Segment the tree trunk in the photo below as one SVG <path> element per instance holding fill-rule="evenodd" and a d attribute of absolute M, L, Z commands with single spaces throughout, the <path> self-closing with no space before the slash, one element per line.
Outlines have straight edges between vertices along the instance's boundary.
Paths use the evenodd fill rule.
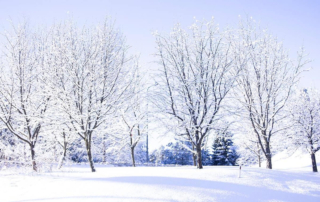
<path fill-rule="evenodd" d="M 266 147 L 266 155 L 265 153 L 266 159 L 266 168 L 268 169 L 272 169 L 272 157 L 271 155 L 269 143 L 267 143 L 265 147 Z"/>
<path fill-rule="evenodd" d="M 135 167 L 135 162 L 134 151 L 134 147 L 131 147 L 131 152 L 132 162 L 132 166 Z"/>
<path fill-rule="evenodd" d="M 149 155 L 148 142 L 148 134 L 147 132 L 146 139 L 146 162 L 148 165 L 149 161 Z"/>
<path fill-rule="evenodd" d="M 94 172 L 96 171 L 94 167 L 94 164 L 92 158 L 91 146 L 91 142 L 89 140 L 85 140 L 87 152 L 88 158 L 89 164 L 90 162 L 91 171 Z"/>
<path fill-rule="evenodd" d="M 316 159 L 315 154 L 316 153 L 312 153 L 311 156 L 312 164 L 313 172 L 318 172 L 317 167 Z"/>
<path fill-rule="evenodd" d="M 58 169 L 62 169 L 61 168 L 66 157 L 66 147 L 64 147 L 62 156 L 61 157 L 59 161 L 58 168 Z"/>
<path fill-rule="evenodd" d="M 192 143 L 192 152 L 193 150 L 192 154 L 193 160 L 193 165 L 196 166 L 197 164 L 196 159 L 196 155 L 194 151 L 195 151 L 194 145 Z"/>
<path fill-rule="evenodd" d="M 61 168 L 66 157 L 67 148 L 67 144 L 68 144 L 66 140 L 66 135 L 64 131 L 63 134 L 63 140 L 64 138 L 63 145 L 63 153 L 59 161 L 58 168 L 58 169 L 62 169 Z M 56 152 L 56 149 L 55 150 Z"/>
<path fill-rule="evenodd" d="M 32 165 L 33 170 L 37 172 L 37 167 L 35 159 L 35 156 L 34 145 L 31 144 L 30 147 L 31 151 L 31 155 Z"/>
<path fill-rule="evenodd" d="M 261 156 L 259 154 L 258 159 L 259 167 L 261 167 Z"/>
<path fill-rule="evenodd" d="M 106 163 L 106 143 L 104 139 L 103 144 L 103 163 Z"/>
<path fill-rule="evenodd" d="M 196 146 L 197 154 L 197 167 L 198 169 L 202 169 L 203 168 L 202 163 L 201 149 L 201 145 L 199 142 Z"/>
<path fill-rule="evenodd" d="M 27 155 L 26 148 L 26 144 L 22 144 L 24 145 L 23 151 L 24 149 L 24 161 L 27 162 Z"/>

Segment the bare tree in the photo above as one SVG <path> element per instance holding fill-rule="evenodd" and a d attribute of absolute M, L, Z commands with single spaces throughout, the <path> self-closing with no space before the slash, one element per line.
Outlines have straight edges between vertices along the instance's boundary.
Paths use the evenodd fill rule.
<path fill-rule="evenodd" d="M 261 167 L 261 162 L 263 159 L 263 155 L 260 144 L 259 143 L 257 139 L 255 134 L 249 132 L 246 136 L 241 139 L 241 141 L 240 145 L 250 152 L 251 153 L 250 156 L 253 154 L 257 159 L 259 167 Z"/>
<path fill-rule="evenodd" d="M 156 100 L 157 105 L 170 119 L 168 124 L 174 125 L 176 134 L 184 137 L 191 142 L 196 151 L 197 157 L 197 168 L 202 169 L 201 147 L 206 138 L 217 123 L 223 117 L 221 111 L 223 106 L 223 102 L 233 85 L 235 73 L 232 68 L 232 61 L 230 53 L 230 43 L 226 40 L 224 35 L 229 32 L 220 32 L 218 26 L 216 26 L 213 21 L 207 22 L 196 22 L 190 28 L 190 33 L 182 29 L 179 24 L 176 25 L 169 36 L 165 36 L 155 33 L 157 48 L 156 56 L 159 58 L 158 62 L 162 69 L 158 77 L 157 81 L 159 85 Z"/>
<path fill-rule="evenodd" d="M 268 34 L 266 30 L 260 30 L 253 20 L 249 20 L 245 23 L 241 22 L 236 37 L 230 39 L 233 43 L 234 59 L 235 63 L 239 69 L 243 70 L 237 81 L 237 87 L 234 93 L 244 108 L 246 114 L 244 116 L 249 123 L 256 136 L 257 140 L 264 155 L 267 161 L 266 167 L 272 170 L 272 153 L 270 147 L 272 137 L 276 134 L 282 132 L 288 128 L 283 121 L 287 116 L 283 110 L 292 93 L 292 89 L 297 82 L 300 74 L 307 61 L 304 60 L 304 55 L 303 51 L 298 54 L 297 62 L 293 61 L 289 58 L 288 53 L 280 42 L 274 37 Z"/>
<path fill-rule="evenodd" d="M 39 136 L 46 122 L 45 116 L 50 103 L 51 94 L 46 85 L 46 73 L 47 61 L 45 56 L 47 53 L 46 39 L 41 30 L 34 32 L 28 29 L 28 23 L 23 23 L 17 26 L 13 26 L 12 31 L 4 33 L 6 41 L 4 47 L 4 54 L 2 58 L 0 81 L 0 119 L 5 125 L 8 130 L 22 141 L 29 145 L 33 170 L 37 171 L 35 148 Z"/>
<path fill-rule="evenodd" d="M 52 53 L 54 60 L 52 64 L 56 69 L 55 73 L 55 79 L 56 93 L 63 111 L 69 119 L 69 125 L 83 140 L 85 144 L 90 165 L 92 172 L 95 172 L 92 154 L 92 138 L 94 134 L 104 133 L 103 126 L 119 107 L 124 100 L 126 95 L 126 91 L 131 82 L 132 78 L 131 72 L 135 72 L 135 63 L 132 57 L 128 57 L 127 51 L 128 47 L 125 43 L 125 39 L 119 31 L 115 29 L 113 20 L 106 20 L 105 23 L 90 29 L 85 28 L 81 29 L 77 28 L 72 22 L 68 22 L 58 25 L 54 28 Z"/>
<path fill-rule="evenodd" d="M 60 169 L 63 165 L 63 164 L 66 159 L 67 155 L 67 151 L 70 146 L 74 140 L 74 136 L 72 133 L 74 132 L 66 125 L 60 125 L 60 130 L 57 130 L 53 131 L 55 142 L 61 147 L 62 151 L 61 157 L 60 157 L 57 168 Z"/>
<path fill-rule="evenodd" d="M 320 94 L 314 89 L 305 89 L 300 92 L 298 96 L 294 101 L 291 107 L 290 106 L 291 110 L 292 120 L 295 126 L 293 132 L 287 136 L 289 137 L 295 145 L 304 147 L 308 151 L 311 156 L 311 159 L 313 172 L 318 172 L 316 160 L 316 155 L 315 157 L 316 152 L 320 150 Z"/>
<path fill-rule="evenodd" d="M 141 124 L 146 117 L 144 115 L 146 114 L 140 114 L 140 113 L 136 111 L 132 111 L 132 116 L 128 116 L 129 114 L 127 113 L 123 116 L 122 117 L 127 129 L 127 133 L 129 137 L 129 141 L 128 144 L 130 148 L 131 152 L 132 164 L 133 167 L 135 167 L 135 154 L 134 152 L 135 148 L 141 139 L 144 134 L 146 125 Z"/>
<path fill-rule="evenodd" d="M 132 101 L 131 101 L 129 106 L 127 108 L 122 115 L 122 119 L 125 124 L 125 128 L 127 128 L 126 132 L 129 136 L 129 146 L 131 151 L 132 163 L 133 167 L 135 167 L 135 156 L 134 152 L 135 148 L 143 136 L 145 136 L 147 128 L 147 109 L 145 104 L 142 100 L 146 100 L 142 90 L 139 87 L 141 86 L 136 86 L 136 88 L 134 88 Z"/>
<path fill-rule="evenodd" d="M 109 132 L 115 135 L 115 137 L 121 146 L 121 148 L 130 148 L 132 164 L 134 168 L 136 164 L 135 157 L 135 149 L 136 147 L 143 137 L 145 137 L 148 129 L 147 120 L 148 122 L 148 106 L 147 102 L 148 88 L 145 88 L 143 76 L 142 77 L 138 69 L 133 77 L 133 80 L 130 87 L 128 88 L 128 92 L 130 98 L 126 100 L 118 114 L 118 119 Z"/>

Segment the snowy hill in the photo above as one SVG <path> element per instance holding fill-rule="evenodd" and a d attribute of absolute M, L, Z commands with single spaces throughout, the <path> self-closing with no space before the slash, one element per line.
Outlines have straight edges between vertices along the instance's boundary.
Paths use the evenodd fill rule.
<path fill-rule="evenodd" d="M 310 156 L 306 151 L 302 149 L 298 149 L 297 151 L 291 153 L 286 151 L 284 151 L 275 155 L 272 160 L 273 160 L 273 168 L 279 170 L 299 170 L 303 171 L 310 172 L 312 171 L 311 162 L 311 158 Z M 318 170 L 320 169 L 320 153 L 319 151 L 316 155 Z M 265 168 L 265 162 L 263 162 L 261 167 Z"/>

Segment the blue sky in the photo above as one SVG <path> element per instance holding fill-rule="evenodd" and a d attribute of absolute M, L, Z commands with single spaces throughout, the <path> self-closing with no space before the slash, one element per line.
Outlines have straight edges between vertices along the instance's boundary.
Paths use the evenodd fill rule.
<path fill-rule="evenodd" d="M 25 18 L 32 24 L 49 24 L 55 21 L 69 18 L 71 14 L 73 19 L 81 24 L 90 24 L 103 21 L 105 17 L 109 15 L 116 19 L 116 24 L 122 31 L 126 35 L 128 43 L 132 47 L 130 52 L 140 52 L 142 64 L 146 66 L 152 66 L 154 59 L 151 54 L 154 53 L 154 39 L 151 32 L 157 30 L 162 33 L 168 33 L 173 26 L 178 22 L 187 27 L 193 23 L 193 18 L 202 19 L 210 19 L 213 15 L 218 23 L 223 26 L 230 25 L 235 25 L 238 21 L 238 16 L 252 16 L 255 20 L 260 22 L 262 27 L 268 28 L 271 33 L 279 37 L 284 43 L 287 48 L 291 50 L 292 56 L 303 44 L 313 62 L 309 63 L 309 67 L 314 67 L 311 71 L 304 74 L 301 86 L 314 86 L 320 89 L 320 1 L 312 0 L 283 0 L 279 1 L 271 0 L 267 1 L 242 0 L 236 1 L 226 0 L 222 1 L 214 0 L 183 1 L 169 0 L 156 1 L 102 0 L 57 0 L 53 1 L 47 0 L 26 0 L 22 1 L 12 0 L 0 0 L 0 29 L 6 26 L 10 17 L 15 23 Z"/>

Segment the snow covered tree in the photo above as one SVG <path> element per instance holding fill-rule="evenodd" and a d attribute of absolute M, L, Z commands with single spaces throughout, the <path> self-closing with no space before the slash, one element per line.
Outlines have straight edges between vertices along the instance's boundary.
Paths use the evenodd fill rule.
<path fill-rule="evenodd" d="M 234 52 L 234 56 L 233 60 L 238 68 L 241 69 L 241 73 L 237 80 L 237 87 L 235 90 L 235 96 L 243 107 L 245 114 L 240 115 L 248 122 L 255 134 L 261 149 L 267 161 L 266 167 L 272 170 L 272 153 L 271 149 L 272 137 L 277 134 L 284 131 L 287 127 L 283 121 L 287 115 L 283 110 L 291 96 L 293 87 L 297 83 L 300 74 L 308 61 L 304 60 L 304 54 L 302 50 L 298 55 L 296 62 L 289 58 L 288 53 L 279 41 L 265 30 L 261 30 L 252 19 L 247 22 L 241 23 L 237 33 L 230 38 Z"/>
<path fill-rule="evenodd" d="M 62 150 L 62 152 L 58 165 L 58 169 L 60 169 L 65 161 L 67 156 L 67 152 L 73 142 L 74 140 L 75 142 L 75 136 L 72 132 L 71 128 L 69 128 L 65 125 L 60 125 L 60 129 L 62 130 L 57 130 L 53 132 L 53 134 L 57 144 L 59 145 Z"/>
<path fill-rule="evenodd" d="M 92 154 L 92 142 L 93 136 L 101 135 L 105 133 L 106 122 L 114 115 L 127 96 L 126 91 L 130 85 L 136 68 L 136 63 L 133 57 L 129 57 L 127 52 L 128 47 L 123 36 L 115 27 L 113 21 L 107 19 L 103 24 L 90 28 L 78 28 L 74 23 L 67 21 L 63 23 L 56 25 L 53 29 L 51 52 L 52 54 L 52 65 L 56 70 L 52 72 L 54 76 L 55 96 L 60 100 L 59 105 L 60 109 L 68 119 L 68 126 L 84 141 L 88 158 L 92 172 L 95 172 Z"/>
<path fill-rule="evenodd" d="M 156 150 L 155 150 L 151 156 L 152 162 L 156 162 L 166 165 L 166 164 L 173 165 L 191 165 L 192 163 L 192 154 L 190 150 L 185 147 L 187 146 L 183 143 L 179 142 L 172 143 L 174 142 L 169 142 L 165 147 L 163 146 L 160 147 Z"/>
<path fill-rule="evenodd" d="M 217 138 L 215 138 L 212 148 L 213 153 L 212 154 L 212 165 L 235 165 L 238 158 L 239 157 L 235 150 L 233 146 L 232 135 L 229 133 L 225 134 L 219 134 Z"/>
<path fill-rule="evenodd" d="M 259 167 L 261 167 L 261 163 L 264 158 L 260 145 L 258 141 L 254 132 L 246 131 L 246 133 L 244 136 L 243 134 L 239 143 L 239 152 L 241 156 L 242 161 L 250 161 L 250 163 L 258 163 Z"/>
<path fill-rule="evenodd" d="M 83 162 L 87 162 L 88 160 L 87 152 L 85 148 L 84 141 L 80 138 L 76 138 L 69 146 L 70 155 L 70 159 L 74 162 L 79 163 Z"/>
<path fill-rule="evenodd" d="M 203 148 L 202 151 L 202 164 L 206 166 L 211 165 L 212 165 L 212 156 L 208 148 Z"/>
<path fill-rule="evenodd" d="M 193 152 L 189 149 L 191 145 L 190 142 L 176 142 L 175 147 L 174 145 L 174 150 L 176 154 L 176 164 L 181 165 L 191 165 L 193 161 Z"/>
<path fill-rule="evenodd" d="M 49 53 L 48 48 L 47 39 L 43 34 L 43 30 L 32 31 L 28 27 L 28 23 L 23 23 L 17 26 L 13 26 L 12 30 L 5 33 L 6 41 L 4 47 L 4 54 L 1 63 L 0 88 L 0 119 L 7 129 L 18 138 L 29 146 L 33 171 L 37 171 L 35 148 L 38 138 L 45 130 L 43 129 L 46 123 L 46 113 L 51 101 L 52 94 L 48 89 L 46 85 L 48 66 L 48 62 L 47 57 Z"/>
<path fill-rule="evenodd" d="M 215 139 L 212 149 L 213 150 L 212 159 L 212 164 L 215 165 L 226 165 L 226 161 L 227 153 L 225 142 L 223 137 L 220 137 Z"/>
<path fill-rule="evenodd" d="M 3 129 L 0 133 L 0 161 L 11 161 L 8 163 L 19 164 L 23 164 L 28 161 L 26 161 L 27 157 L 25 144 L 24 142 L 20 140 L 7 129 Z"/>
<path fill-rule="evenodd" d="M 294 123 L 294 131 L 290 134 L 288 136 L 292 141 L 295 145 L 304 147 L 308 151 L 311 156 L 311 159 L 313 172 L 318 172 L 315 154 L 320 150 L 320 94 L 317 90 L 313 89 L 305 89 L 300 91 L 298 96 L 292 103 L 291 109 L 292 119 Z"/>
<path fill-rule="evenodd" d="M 146 94 L 142 81 L 138 72 L 137 72 L 131 85 L 130 90 L 132 94 L 131 98 L 124 103 L 124 108 L 121 114 L 121 118 L 123 125 L 121 125 L 122 131 L 118 133 L 126 135 L 124 139 L 130 148 L 131 155 L 132 161 L 132 166 L 135 167 L 135 148 L 139 142 L 146 134 L 148 128 L 147 127 L 147 105 L 145 101 L 147 100 Z"/>
<path fill-rule="evenodd" d="M 162 35 L 155 33 L 157 48 L 156 56 L 158 57 L 158 63 L 161 67 L 161 71 L 157 76 L 156 80 L 158 84 L 157 91 L 155 98 L 157 107 L 169 117 L 168 124 L 174 125 L 176 135 L 182 136 L 193 144 L 197 154 L 197 168 L 202 169 L 201 147 L 203 142 L 217 123 L 218 120 L 222 118 L 222 111 L 223 103 L 234 82 L 234 77 L 238 74 L 232 70 L 232 61 L 230 53 L 230 42 L 226 41 L 224 36 L 228 32 L 220 32 L 218 26 L 212 21 L 206 22 L 196 22 L 190 28 L 190 33 L 182 29 L 179 24 L 175 26 L 169 36 Z"/>
<path fill-rule="evenodd" d="M 129 117 L 127 112 L 125 115 L 127 115 L 122 117 L 128 130 L 129 141 L 129 145 L 131 153 L 132 163 L 133 167 L 135 167 L 135 155 L 134 151 L 142 136 L 144 135 L 145 131 L 145 125 L 142 124 L 145 118 L 144 115 L 146 114 L 139 114 L 139 112 L 137 111 L 132 112 L 133 117 Z M 135 110 L 140 110 L 138 109 L 133 109 Z"/>

